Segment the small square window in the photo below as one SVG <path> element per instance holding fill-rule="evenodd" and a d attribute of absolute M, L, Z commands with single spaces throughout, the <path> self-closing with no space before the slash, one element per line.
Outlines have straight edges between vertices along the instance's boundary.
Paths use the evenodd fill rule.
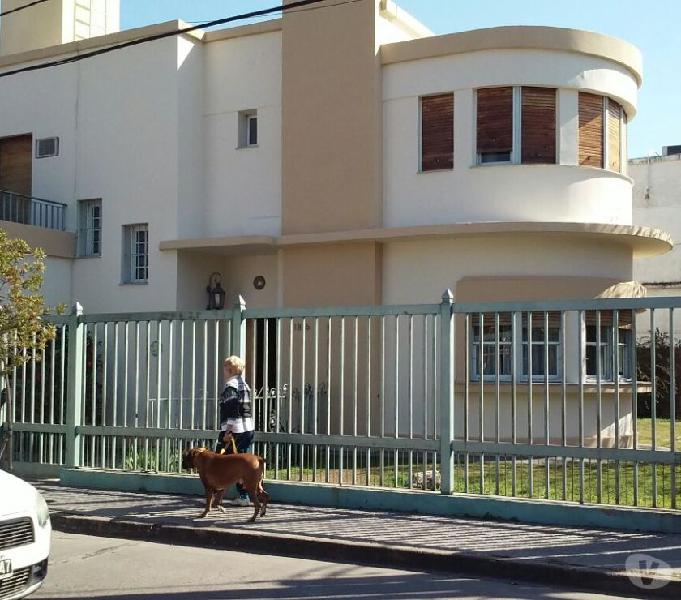
<path fill-rule="evenodd" d="M 78 233 L 77 237 L 78 245 L 78 256 L 82 257 L 101 256 L 102 234 L 102 206 L 101 199 L 94 199 L 90 200 L 81 200 L 78 204 Z"/>
<path fill-rule="evenodd" d="M 123 271 L 122 275 L 123 283 L 147 283 L 149 274 L 149 253 L 148 224 L 136 224 L 123 226 Z"/>
<path fill-rule="evenodd" d="M 242 148 L 247 147 L 258 146 L 258 125 L 257 110 L 249 110 L 239 112 L 239 142 L 238 147 Z"/>
<path fill-rule="evenodd" d="M 59 137 L 49 137 L 36 140 L 36 158 L 45 158 L 58 156 L 59 152 Z"/>

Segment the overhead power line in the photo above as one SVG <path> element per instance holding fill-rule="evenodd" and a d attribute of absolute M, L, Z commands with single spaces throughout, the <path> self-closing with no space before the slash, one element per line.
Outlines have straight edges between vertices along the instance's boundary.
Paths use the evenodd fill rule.
<path fill-rule="evenodd" d="M 0 18 L 32 7 L 36 5 L 41 4 L 49 0 L 35 0 L 27 4 L 4 12 L 0 12 Z"/>
<path fill-rule="evenodd" d="M 287 4 L 249 12 L 218 19 L 187 27 L 135 39 L 66 58 L 38 64 L 0 73 L 0 79 L 22 73 L 31 72 L 78 62 L 101 55 L 150 42 L 189 33 L 203 29 L 280 12 L 294 11 L 299 8 L 321 3 L 326 0 L 300 0 Z M 342 4 L 351 4 L 365 0 L 344 0 L 328 6 L 338 6 Z"/>

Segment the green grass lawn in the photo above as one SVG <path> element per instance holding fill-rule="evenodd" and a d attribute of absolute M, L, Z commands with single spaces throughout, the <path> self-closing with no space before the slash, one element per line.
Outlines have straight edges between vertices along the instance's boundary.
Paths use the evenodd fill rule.
<path fill-rule="evenodd" d="M 671 508 L 672 498 L 671 490 L 672 480 L 671 466 L 624 462 L 584 460 L 581 468 L 579 460 L 548 459 L 548 468 L 545 460 L 534 459 L 531 470 L 528 460 L 517 459 L 514 467 L 511 457 L 488 457 L 482 466 L 478 457 L 470 457 L 467 472 L 463 455 L 457 455 L 455 459 L 454 492 L 524 498 L 560 500 L 628 506 Z M 372 452 L 371 463 L 367 469 L 365 454 L 359 449 L 356 467 L 353 474 L 352 452 L 346 450 L 341 471 L 338 454 L 329 457 L 329 468 L 327 474 L 325 453 L 322 448 L 317 455 L 317 468 L 313 469 L 312 452 L 305 455 L 301 470 L 299 452 L 294 452 L 289 471 L 284 450 L 280 454 L 278 466 L 274 456 L 269 454 L 267 478 L 272 479 L 298 481 L 314 481 L 334 484 L 367 485 L 367 474 L 370 486 L 404 489 L 409 488 L 410 474 L 407 452 L 399 454 L 396 470 L 392 451 L 385 451 L 383 469 L 380 465 L 380 453 Z M 411 473 L 412 488 L 417 488 L 415 474 L 424 470 L 421 454 L 414 452 Z M 676 487 L 677 505 L 681 505 L 681 465 L 676 465 Z M 580 493 L 581 469 L 583 469 L 584 493 Z M 430 461 L 424 466 L 429 472 L 434 467 Z"/>
<path fill-rule="evenodd" d="M 670 419 L 666 419 L 656 418 L 656 444 L 658 448 L 670 448 L 671 433 L 670 424 Z M 637 421 L 637 427 L 638 447 L 649 446 L 652 444 L 652 418 L 639 418 Z M 681 451 L 681 422 L 677 419 L 675 423 L 676 452 Z"/>

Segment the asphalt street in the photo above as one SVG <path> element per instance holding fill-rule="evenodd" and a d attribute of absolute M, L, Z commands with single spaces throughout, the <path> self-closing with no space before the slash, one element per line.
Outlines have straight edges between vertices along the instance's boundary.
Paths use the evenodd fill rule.
<path fill-rule="evenodd" d="M 615 596 L 579 593 L 565 589 L 485 579 L 464 578 L 446 574 L 417 572 L 329 562 L 322 560 L 310 560 L 197 548 L 109 538 L 103 538 L 54 532 L 53 536 L 48 579 L 43 587 L 33 598 L 56 599 L 77 598 L 131 600 L 228 600 L 267 599 L 286 600 L 301 599 L 310 600 L 369 599 L 373 600 L 404 599 L 424 599 L 433 600 L 449 598 L 480 599 L 604 600 Z"/>

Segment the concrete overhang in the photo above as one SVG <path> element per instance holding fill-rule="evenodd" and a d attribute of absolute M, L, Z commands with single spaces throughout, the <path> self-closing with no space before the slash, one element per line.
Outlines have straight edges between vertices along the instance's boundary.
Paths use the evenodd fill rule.
<path fill-rule="evenodd" d="M 373 242 L 383 243 L 426 239 L 525 235 L 554 237 L 559 236 L 576 240 L 583 239 L 601 240 L 630 247 L 635 257 L 655 256 L 670 251 L 674 245 L 670 235 L 660 230 L 645 227 L 607 224 L 546 222 L 486 222 L 371 229 L 348 231 L 272 236 L 244 236 L 222 237 L 161 241 L 160 246 L 161 251 L 187 251 L 216 253 L 229 255 L 248 254 L 271 254 L 280 249 L 297 246 Z"/>
<path fill-rule="evenodd" d="M 615 62 L 630 71 L 640 87 L 642 79 L 642 59 L 640 51 L 633 45 L 620 39 L 593 32 L 573 29 L 536 26 L 506 26 L 467 31 L 387 44 L 381 47 L 381 60 L 384 65 L 464 53 L 489 50 L 539 50 L 577 53 L 606 59 Z"/>
<path fill-rule="evenodd" d="M 69 232 L 54 230 L 11 222 L 5 221 L 0 221 L 0 229 L 5 230 L 9 238 L 19 238 L 25 240 L 31 247 L 43 249 L 48 257 L 63 258 L 75 258 L 75 235 Z"/>

